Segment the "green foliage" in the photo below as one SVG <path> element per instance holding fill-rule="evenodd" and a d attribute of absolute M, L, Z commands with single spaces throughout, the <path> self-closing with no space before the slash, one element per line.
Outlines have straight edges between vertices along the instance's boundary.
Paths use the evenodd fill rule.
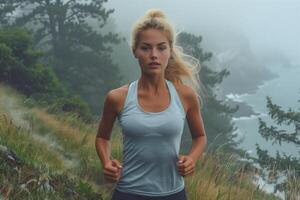
<path fill-rule="evenodd" d="M 266 181 L 276 184 L 275 191 L 284 191 L 286 199 L 296 199 L 300 197 L 300 158 L 296 157 L 292 155 L 288 155 L 284 153 L 281 155 L 278 151 L 275 157 L 270 155 L 267 150 L 262 150 L 257 143 L 256 149 L 258 158 L 251 158 L 254 160 L 264 169 L 266 170 L 264 177 Z M 259 131 L 260 135 L 268 141 L 272 141 L 272 144 L 278 144 L 280 145 L 288 143 L 295 146 L 296 148 L 300 148 L 300 142 L 299 138 L 300 134 L 300 111 L 295 111 L 290 108 L 285 112 L 279 105 L 273 104 L 271 98 L 267 96 L 267 107 L 269 111 L 269 116 L 273 119 L 277 126 L 269 126 L 261 119 L 259 119 Z M 286 127 L 282 129 L 278 128 L 283 126 Z M 283 178 L 283 181 L 278 181 Z"/>
<path fill-rule="evenodd" d="M 232 108 L 230 107 L 220 100 L 217 99 L 215 92 L 216 86 L 221 83 L 224 78 L 230 74 L 227 70 L 223 70 L 219 72 L 215 71 L 206 65 L 213 55 L 209 52 L 204 52 L 201 46 L 202 37 L 187 33 L 184 32 L 179 35 L 178 42 L 183 47 L 184 51 L 196 58 L 199 59 L 201 64 L 200 79 L 203 84 L 204 91 L 201 91 L 204 98 L 204 102 L 202 110 L 203 119 L 205 127 L 207 133 L 208 143 L 212 144 L 213 149 L 218 146 L 223 145 L 224 149 L 231 150 L 235 150 L 237 143 L 233 140 L 234 138 L 232 132 L 235 130 L 234 127 L 231 114 L 236 112 L 237 108 Z"/>
<path fill-rule="evenodd" d="M 61 87 L 61 86 L 53 71 L 49 68 L 45 66 L 38 62 L 38 59 L 42 53 L 32 50 L 32 43 L 28 34 L 23 30 L 19 28 L 13 28 L 11 29 L 4 29 L 0 31 L 0 80 L 3 82 L 11 85 L 23 93 L 29 96 L 34 94 L 38 94 L 42 95 L 45 94 L 49 95 L 62 94 L 65 92 Z"/>
<path fill-rule="evenodd" d="M 56 199 L 93 200 L 102 200 L 102 195 L 94 191 L 89 184 L 83 182 L 77 178 L 73 178 L 66 173 L 62 174 L 58 174 L 51 171 L 45 166 L 41 166 L 37 167 L 32 165 L 25 162 L 20 165 L 14 166 L 14 164 L 8 161 L 4 156 L 0 154 L 0 178 L 1 182 L 0 189 L 0 197 L 6 197 L 5 199 L 19 200 L 24 199 Z"/>
<path fill-rule="evenodd" d="M 25 160 L 22 166 L 17 169 L 7 163 L 8 159 L 1 159 L 1 152 L 0 155 L 0 193 L 6 199 L 78 199 L 82 200 L 86 199 L 90 200 L 111 199 L 111 194 L 115 185 L 107 182 L 103 177 L 103 172 L 96 152 L 94 147 L 95 137 L 93 133 L 98 127 L 97 123 L 93 124 L 85 124 L 79 119 L 68 113 L 51 115 L 38 108 L 28 109 L 23 107 L 24 100 L 17 95 L 12 95 L 13 91 L 0 88 L 0 126 L 0 144 L 7 146 L 9 149 L 14 150 L 17 156 Z M 207 199 L 230 199 L 234 200 L 247 199 L 279 199 L 262 191 L 257 187 L 253 185 L 252 168 L 246 162 L 239 160 L 238 156 L 226 153 L 217 150 L 212 153 L 203 155 L 197 164 L 194 176 L 185 177 L 188 199 L 192 200 Z M 112 151 L 112 157 L 121 160 L 122 156 L 122 139 L 119 128 L 116 126 L 113 130 L 113 134 L 111 139 Z M 58 161 L 65 161 L 63 165 L 65 168 L 59 172 L 51 170 L 50 166 L 58 165 Z M 11 123 L 19 120 L 23 113 L 22 121 L 24 125 L 16 126 Z M 31 125 L 28 132 L 19 127 L 25 126 L 27 123 Z M 6 108 L 5 99 L 15 99 L 10 101 L 12 105 Z M 53 154 L 58 156 L 58 160 L 49 159 Z M 21 153 L 23 148 L 27 148 L 28 152 Z M 96 193 L 91 188 L 96 188 L 100 190 Z M 12 114 L 18 109 L 18 116 Z M 69 161 L 75 161 L 70 164 Z M 36 163 L 32 166 L 30 163 Z M 30 149 L 26 147 L 30 145 Z M 38 146 L 42 146 L 41 150 Z M 36 157 L 32 157 L 35 153 Z M 32 160 L 36 162 L 29 162 Z"/>
<path fill-rule="evenodd" d="M 93 191 L 90 185 L 87 183 L 80 181 L 79 182 L 79 183 L 77 187 L 77 191 L 79 191 L 81 193 L 85 194 L 89 194 L 93 192 Z"/>
<path fill-rule="evenodd" d="M 118 35 L 110 32 L 106 34 L 101 34 L 101 28 L 105 25 L 108 18 L 113 11 L 112 9 L 104 9 L 103 4 L 108 0 L 97 0 L 89 1 L 71 0 L 67 1 L 59 0 L 54 1 L 44 0 L 11 0 L 9 1 L 3 1 L 2 5 L 3 9 L 0 9 L 0 13 L 4 18 L 2 22 L 10 20 L 13 26 L 21 26 L 30 29 L 34 37 L 35 45 L 46 52 L 44 60 L 52 66 L 60 80 L 74 93 L 78 94 L 85 100 L 86 100 L 94 112 L 99 112 L 104 96 L 108 90 L 120 85 L 120 80 L 119 71 L 117 65 L 113 64 L 110 54 L 112 50 L 110 44 L 117 44 L 120 40 Z M 22 13 L 11 19 L 10 12 L 17 10 Z M 93 22 L 93 24 L 98 24 L 99 27 L 92 27 L 89 22 Z"/>
<path fill-rule="evenodd" d="M 58 79 L 53 69 L 42 64 L 39 60 L 42 54 L 42 53 L 33 49 L 33 45 L 29 35 L 26 31 L 20 28 L 5 28 L 0 31 L 0 81 L 10 85 L 29 97 L 35 99 L 38 103 L 47 105 L 51 104 L 52 109 L 58 111 L 72 112 L 76 113 L 84 119 L 92 119 L 88 105 L 83 100 L 78 97 L 74 97 L 68 94 L 67 90 Z"/>
<path fill-rule="evenodd" d="M 79 97 L 73 96 L 72 98 L 71 96 L 69 97 L 59 98 L 55 100 L 52 104 L 48 109 L 49 112 L 60 112 L 60 111 L 73 113 L 77 114 L 80 118 L 88 122 L 89 121 L 93 118 L 92 117 L 90 113 L 90 110 L 86 102 L 85 102 Z"/>

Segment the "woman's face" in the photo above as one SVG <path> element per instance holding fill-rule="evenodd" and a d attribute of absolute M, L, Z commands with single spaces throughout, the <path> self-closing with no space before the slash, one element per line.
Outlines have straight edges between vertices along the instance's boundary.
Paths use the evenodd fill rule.
<path fill-rule="evenodd" d="M 138 59 L 141 69 L 142 73 L 149 74 L 159 74 L 164 73 L 165 70 L 168 64 L 169 59 L 171 54 L 171 51 L 168 39 L 167 38 L 163 33 L 162 31 L 155 29 L 148 29 L 141 32 L 137 46 L 134 52 L 135 57 Z"/>

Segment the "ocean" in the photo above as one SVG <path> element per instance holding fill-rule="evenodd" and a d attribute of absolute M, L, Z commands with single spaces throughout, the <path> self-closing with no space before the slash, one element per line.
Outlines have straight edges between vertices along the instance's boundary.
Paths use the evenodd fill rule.
<path fill-rule="evenodd" d="M 259 124 L 258 119 L 259 117 L 269 125 L 276 125 L 268 114 L 268 110 L 266 106 L 267 102 L 266 98 L 267 96 L 271 97 L 273 103 L 282 107 L 282 109 L 286 111 L 290 108 L 297 111 L 300 111 L 300 90 L 300 66 L 288 67 L 283 67 L 279 65 L 278 66 L 274 65 L 270 70 L 279 75 L 277 78 L 266 82 L 264 84 L 259 86 L 258 90 L 252 94 L 247 94 L 247 93 L 239 95 L 233 94 L 230 95 L 233 100 L 245 102 L 247 104 L 252 108 L 254 112 L 260 115 L 253 115 L 245 117 L 234 118 L 234 121 L 237 128 L 236 134 L 238 134 L 238 139 L 244 139 L 240 146 L 242 148 L 253 154 L 255 157 L 256 153 L 256 142 L 263 149 L 269 150 L 273 156 L 277 151 L 298 156 L 300 151 L 294 146 L 283 142 L 281 146 L 277 144 L 273 145 L 271 141 L 267 141 L 261 137 L 258 131 Z M 292 130 L 293 126 L 276 126 L 282 129 Z"/>
<path fill-rule="evenodd" d="M 290 108 L 296 111 L 300 111 L 300 89 L 300 66 L 289 67 L 285 67 L 278 65 L 272 65 L 271 71 L 279 75 L 278 77 L 259 86 L 255 93 L 251 94 L 229 94 L 228 97 L 235 101 L 244 102 L 250 106 L 257 115 L 246 116 L 234 118 L 234 122 L 238 130 L 234 133 L 238 135 L 237 139 L 243 139 L 240 145 L 241 148 L 246 150 L 251 156 L 256 157 L 256 144 L 258 144 L 262 150 L 268 150 L 270 154 L 274 156 L 278 150 L 279 154 L 285 153 L 299 158 L 300 153 L 296 146 L 286 143 L 282 143 L 282 145 L 276 144 L 272 145 L 272 141 L 267 141 L 263 138 L 262 138 L 258 132 L 259 123 L 257 118 L 260 118 L 268 124 L 268 126 L 272 125 L 285 130 L 294 131 L 294 125 L 286 126 L 287 125 L 277 126 L 268 114 L 268 110 L 266 106 L 267 103 L 266 96 L 271 97 L 273 103 L 279 105 L 282 109 L 286 111 Z M 266 191 L 273 194 L 274 184 L 267 184 L 260 176 L 256 184 L 257 184 Z M 284 193 L 277 193 L 278 196 L 284 199 Z"/>

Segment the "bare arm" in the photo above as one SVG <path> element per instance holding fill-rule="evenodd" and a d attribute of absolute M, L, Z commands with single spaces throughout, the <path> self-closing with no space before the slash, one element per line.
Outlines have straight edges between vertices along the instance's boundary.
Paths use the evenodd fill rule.
<path fill-rule="evenodd" d="M 194 172 L 195 166 L 199 158 L 202 154 L 204 152 L 207 140 L 203 123 L 200 110 L 200 105 L 198 97 L 194 91 L 190 91 L 186 98 L 187 106 L 187 120 L 190 130 L 192 137 L 192 146 L 187 156 L 181 156 L 179 159 L 179 172 L 184 176 L 191 174 Z"/>
<path fill-rule="evenodd" d="M 108 94 L 105 99 L 103 113 L 100 121 L 96 138 L 96 150 L 99 157 L 103 166 L 110 158 L 111 151 L 110 146 L 110 138 L 112 129 L 117 115 L 115 105 L 116 104 L 112 93 L 108 93 Z"/>
<path fill-rule="evenodd" d="M 200 105 L 198 97 L 194 91 L 193 93 L 190 97 L 189 104 L 189 108 L 187 112 L 187 119 L 190 130 L 192 137 L 192 146 L 190 151 L 188 155 L 193 159 L 195 163 L 196 163 L 200 156 L 204 152 L 207 140 L 202 118 L 200 110 Z"/>
<path fill-rule="evenodd" d="M 110 158 L 111 154 L 111 150 L 110 139 L 113 126 L 118 113 L 118 104 L 119 104 L 117 96 L 114 91 L 110 91 L 112 92 L 109 92 L 105 99 L 104 107 L 102 117 L 100 121 L 98 130 L 95 142 L 95 145 L 97 153 L 100 159 L 104 170 L 104 174 L 106 178 L 112 180 L 112 181 L 116 181 L 119 179 L 121 166 L 120 162 L 116 160 L 111 160 Z"/>

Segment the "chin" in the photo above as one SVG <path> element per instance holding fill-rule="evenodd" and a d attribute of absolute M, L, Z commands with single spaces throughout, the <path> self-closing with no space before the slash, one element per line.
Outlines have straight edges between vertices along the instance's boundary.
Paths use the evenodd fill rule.
<path fill-rule="evenodd" d="M 148 70 L 144 73 L 147 74 L 158 75 L 163 73 L 161 69 L 150 69 L 152 70 Z"/>

